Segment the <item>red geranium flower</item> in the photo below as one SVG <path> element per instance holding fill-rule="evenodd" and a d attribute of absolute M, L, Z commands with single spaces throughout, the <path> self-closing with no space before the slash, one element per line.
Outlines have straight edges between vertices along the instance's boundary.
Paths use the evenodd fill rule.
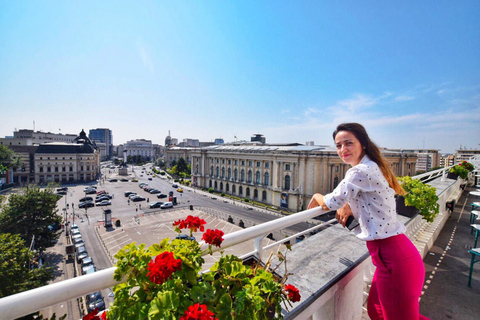
<path fill-rule="evenodd" d="M 224 234 L 224 232 L 220 230 L 216 229 L 217 230 L 208 229 L 203 235 L 202 240 L 203 240 L 208 244 L 214 245 L 218 247 L 220 247 L 222 242 L 224 239 L 222 238 Z"/>
<path fill-rule="evenodd" d="M 181 259 L 175 259 L 172 252 L 168 252 L 168 251 L 156 256 L 154 260 L 149 262 L 147 269 L 149 270 L 148 276 L 152 282 L 159 284 L 163 283 L 165 281 L 171 277 L 174 272 L 181 269 L 182 263 Z"/>
<path fill-rule="evenodd" d="M 185 220 L 181 220 L 175 221 L 173 225 L 178 227 L 180 229 L 189 229 L 193 232 L 196 232 L 199 228 L 202 233 L 204 230 L 204 226 L 207 222 L 203 219 L 198 218 L 200 217 L 189 215 Z"/>
<path fill-rule="evenodd" d="M 285 290 L 287 291 L 289 298 L 289 300 L 293 302 L 297 302 L 300 301 L 301 297 L 299 293 L 299 291 L 295 286 L 288 284 L 286 285 L 285 286 Z"/>
<path fill-rule="evenodd" d="M 218 320 L 218 319 L 214 317 L 214 313 L 208 310 L 206 305 L 201 305 L 197 303 L 188 308 L 184 313 L 184 315 L 179 319 L 182 320 Z"/>
<path fill-rule="evenodd" d="M 98 313 L 98 309 L 96 307 L 92 312 L 86 315 L 81 319 L 84 320 L 107 320 L 106 314 L 108 314 L 104 311 L 99 317 Z"/>

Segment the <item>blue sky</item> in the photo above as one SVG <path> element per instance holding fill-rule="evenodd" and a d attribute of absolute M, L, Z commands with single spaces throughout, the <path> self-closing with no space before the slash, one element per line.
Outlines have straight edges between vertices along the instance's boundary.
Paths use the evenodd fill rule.
<path fill-rule="evenodd" d="M 451 153 L 459 147 L 480 148 L 480 1 L 142 1 L 138 2 L 110 1 L 0 1 L 0 108 L 1 116 L 0 137 L 11 135 L 15 129 L 28 128 L 50 132 L 77 133 L 82 129 L 111 128 L 115 145 L 141 137 L 162 145 L 169 129 L 172 136 L 179 139 L 190 138 L 206 141 L 222 138 L 226 141 L 247 140 L 255 133 L 265 134 L 268 143 L 313 141 L 317 144 L 333 145 L 331 133 L 338 123 L 354 121 L 364 124 L 372 139 L 384 148 L 432 148 Z"/>

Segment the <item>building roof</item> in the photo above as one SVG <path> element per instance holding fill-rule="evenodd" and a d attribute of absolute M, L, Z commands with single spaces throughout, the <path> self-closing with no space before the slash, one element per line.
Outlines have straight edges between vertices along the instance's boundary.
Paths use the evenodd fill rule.
<path fill-rule="evenodd" d="M 78 144 L 60 143 L 53 143 L 41 144 L 37 149 L 36 153 L 45 154 L 49 153 L 50 154 L 67 154 L 72 153 L 70 154 L 85 153 L 94 153 L 95 149 L 93 145 L 87 144 Z"/>

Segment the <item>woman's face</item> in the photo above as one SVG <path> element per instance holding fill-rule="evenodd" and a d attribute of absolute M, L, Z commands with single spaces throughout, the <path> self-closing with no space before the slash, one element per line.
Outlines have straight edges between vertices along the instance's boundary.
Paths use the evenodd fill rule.
<path fill-rule="evenodd" d="M 342 159 L 344 163 L 349 164 L 353 166 L 357 165 L 361 160 L 365 154 L 365 151 L 359 140 L 358 140 L 352 132 L 348 131 L 339 131 L 335 137 L 335 142 L 338 155 Z"/>

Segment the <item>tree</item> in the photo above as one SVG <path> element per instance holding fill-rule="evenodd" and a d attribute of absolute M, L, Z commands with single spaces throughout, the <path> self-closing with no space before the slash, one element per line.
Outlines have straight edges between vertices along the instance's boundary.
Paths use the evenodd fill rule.
<path fill-rule="evenodd" d="M 34 264 L 33 259 L 34 254 L 29 249 L 26 245 L 24 240 L 19 235 L 15 235 L 8 233 L 2 233 L 0 236 L 0 284 L 0 298 L 20 292 L 32 289 L 47 284 L 49 280 L 53 279 L 53 268 L 49 267 L 32 268 Z"/>
<path fill-rule="evenodd" d="M 2 209 L 0 216 L 0 232 L 7 233 L 18 234 L 25 242 L 29 246 L 33 243 L 33 248 L 41 252 L 52 245 L 52 241 L 58 239 L 59 234 L 50 231 L 48 226 L 52 224 L 61 224 L 62 218 L 57 213 L 56 204 L 60 196 L 54 194 L 52 189 L 48 188 L 43 190 L 36 186 L 24 188 L 24 194 L 13 194 L 9 197 L 9 201 Z"/>
<path fill-rule="evenodd" d="M 183 157 L 182 157 L 178 160 L 177 167 L 177 171 L 180 172 L 187 172 L 187 163 Z"/>
<path fill-rule="evenodd" d="M 11 149 L 6 146 L 2 145 L 0 145 L 0 174 L 4 174 L 7 169 L 14 169 L 18 168 L 21 164 L 21 160 Z"/>

